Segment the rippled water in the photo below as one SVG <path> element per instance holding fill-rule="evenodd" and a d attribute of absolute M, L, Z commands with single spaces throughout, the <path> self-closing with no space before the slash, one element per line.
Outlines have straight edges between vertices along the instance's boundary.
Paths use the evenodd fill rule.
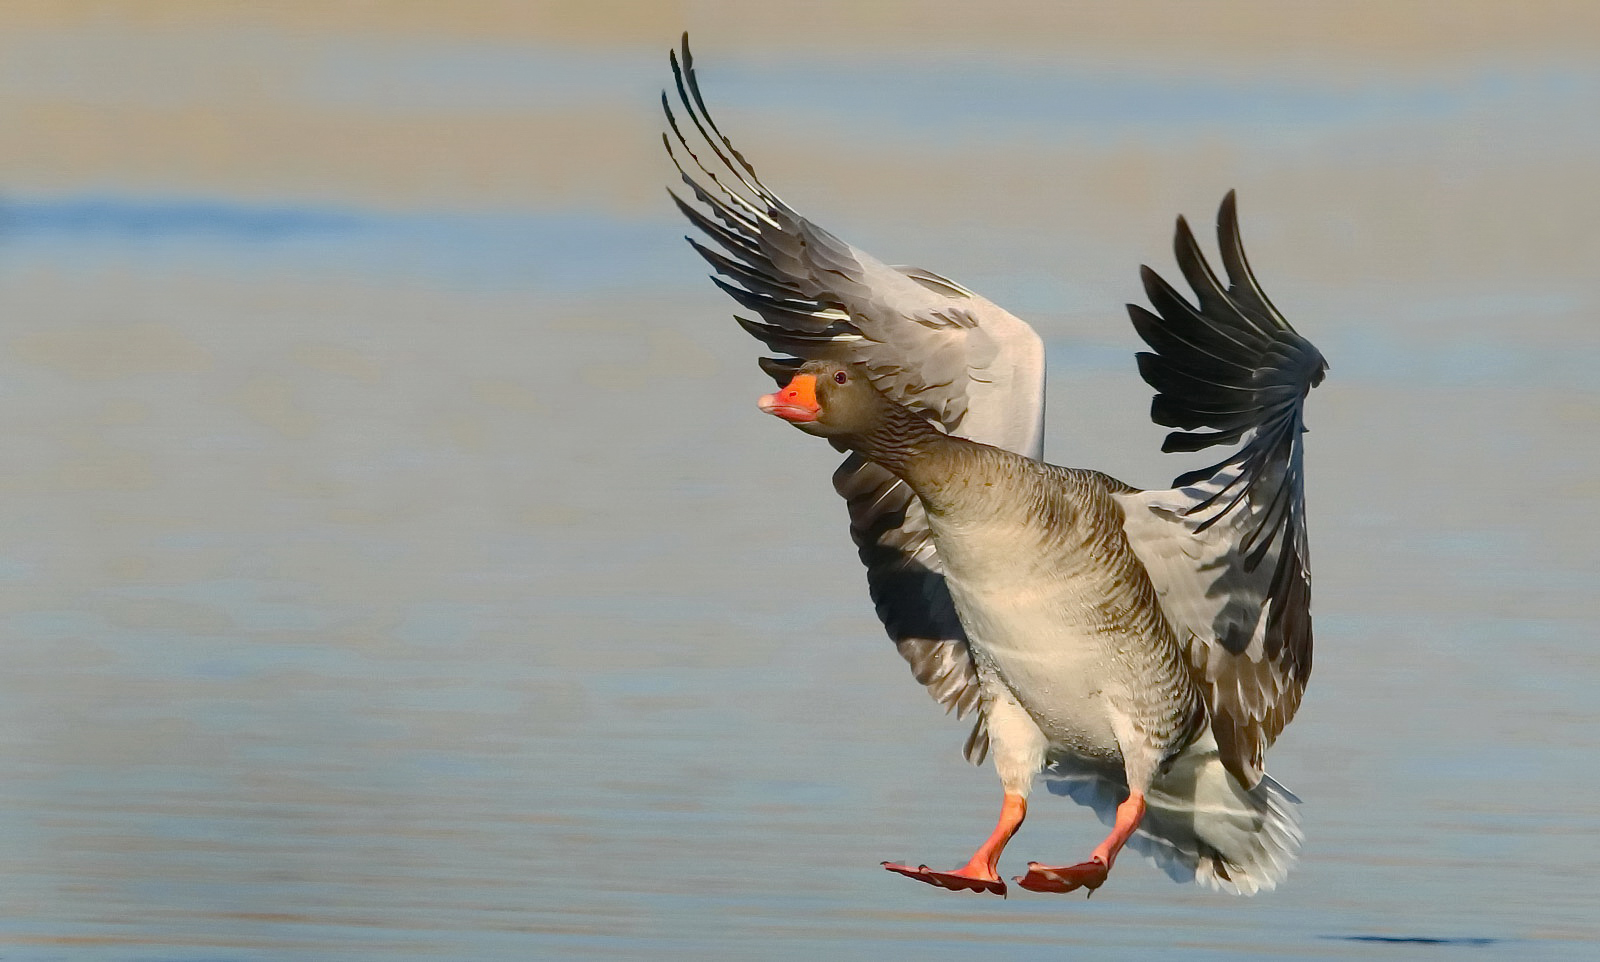
<path fill-rule="evenodd" d="M 221 40 L 62 26 L 44 50 L 124 53 L 131 74 L 78 76 L 52 57 L 8 71 L 0 112 L 63 111 L 81 102 L 157 112 L 148 137 L 186 144 L 189 103 L 256 97 L 209 133 L 222 159 L 136 141 L 126 152 L 195 164 L 192 179 L 86 155 L 6 168 L 0 212 L 0 772 L 0 957 L 114 960 L 1007 957 L 1591 958 L 1599 950 L 1600 684 L 1600 511 L 1599 136 L 1600 70 L 1538 56 L 1414 71 L 1387 61 L 1325 73 L 1266 58 L 1221 69 L 996 54 L 846 56 L 704 44 L 706 91 L 773 185 L 840 233 L 887 257 L 945 271 L 1036 321 L 1053 364 L 1048 456 L 1154 486 L 1194 464 L 1160 455 L 1121 302 L 1137 298 L 1137 263 L 1167 269 L 1171 215 L 1204 224 L 1226 188 L 1240 188 L 1246 240 L 1269 292 L 1333 365 L 1312 401 L 1309 466 L 1319 659 L 1305 706 L 1270 758 L 1273 773 L 1305 800 L 1303 861 L 1280 891 L 1244 901 L 1177 886 L 1131 855 L 1097 897 L 956 897 L 881 872 L 881 859 L 954 864 L 988 831 L 999 795 L 993 775 L 959 759 L 965 725 L 941 717 L 880 636 L 828 481 L 832 452 L 754 412 L 765 377 L 655 192 L 667 179 L 648 105 L 665 66 L 655 49 L 600 45 L 591 56 L 506 39 L 294 37 L 211 27 Z M 577 74 L 597 138 L 626 150 L 588 155 L 593 179 L 538 192 L 574 170 L 530 141 L 451 144 L 452 122 L 515 125 L 554 109 L 550 86 Z M 1002 868 L 1081 855 L 1103 832 L 1087 812 L 1044 794 Z M 260 124 L 328 168 L 301 171 L 232 153 Z M 266 84 L 196 91 L 183 63 L 222 60 Z M 380 147 L 394 141 L 433 152 L 433 181 Z M 474 175 L 532 159 L 528 191 Z M 373 163 L 371 184 L 337 165 L 346 154 Z M 328 115 L 353 131 L 330 149 Z"/>

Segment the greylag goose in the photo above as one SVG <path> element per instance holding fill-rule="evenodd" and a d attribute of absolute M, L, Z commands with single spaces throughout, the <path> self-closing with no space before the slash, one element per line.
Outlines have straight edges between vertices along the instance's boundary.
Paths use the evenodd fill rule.
<path fill-rule="evenodd" d="M 1179 476 L 1170 489 L 1141 490 L 1098 472 L 1042 462 L 1044 353 L 1029 325 L 947 278 L 921 269 L 888 266 L 807 220 L 767 188 L 706 111 L 685 36 L 681 59 L 670 55 L 679 110 L 662 94 L 671 136 L 663 139 L 697 205 L 673 194 L 679 209 L 716 247 L 688 240 L 715 269 L 714 282 L 761 320 L 736 317 L 746 330 L 784 358 L 760 360 L 779 386 L 759 407 L 849 453 L 834 476 L 880 619 L 915 676 L 947 710 L 978 715 L 964 750 L 975 764 L 991 754 L 1004 794 L 997 826 L 964 866 L 948 871 L 884 862 L 894 872 L 946 889 L 1007 894 L 997 861 L 1023 822 L 1035 780 L 1093 809 L 1112 830 L 1085 862 L 1060 866 L 1031 862 L 1016 884 L 1041 893 L 1099 888 L 1125 845 L 1150 857 L 1173 878 L 1245 895 L 1277 886 L 1295 860 L 1301 840 L 1296 797 L 1265 773 L 1264 753 L 1297 711 L 1309 674 L 1312 650 L 1302 452 L 1304 400 L 1327 370 L 1322 356 L 1267 299 L 1244 257 L 1232 191 L 1221 204 L 1217 226 L 1225 283 L 1210 268 L 1185 220 L 1178 218 L 1174 253 L 1195 300 L 1191 303 L 1148 267 L 1141 276 L 1154 312 L 1129 304 L 1133 327 L 1153 351 L 1136 355 L 1140 373 L 1156 391 L 1151 418 L 1171 428 L 1162 450 L 1192 453 L 1214 445 L 1238 446 L 1220 462 Z"/>

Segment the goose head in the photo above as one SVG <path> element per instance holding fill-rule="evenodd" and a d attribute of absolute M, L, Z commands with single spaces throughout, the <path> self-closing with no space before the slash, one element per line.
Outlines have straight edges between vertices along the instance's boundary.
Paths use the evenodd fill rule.
<path fill-rule="evenodd" d="M 896 406 L 876 389 L 859 366 L 829 361 L 810 361 L 798 367 L 785 386 L 758 399 L 760 410 L 789 422 L 809 434 L 843 440 L 868 436 L 881 429 L 892 417 Z"/>

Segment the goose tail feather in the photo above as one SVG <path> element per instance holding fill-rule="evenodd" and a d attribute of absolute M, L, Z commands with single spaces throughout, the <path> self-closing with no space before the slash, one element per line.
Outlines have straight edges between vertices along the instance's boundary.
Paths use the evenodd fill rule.
<path fill-rule="evenodd" d="M 1176 882 L 1192 881 L 1209 888 L 1243 896 L 1273 889 L 1284 879 L 1295 862 L 1303 839 L 1298 811 L 1300 799 L 1267 774 L 1251 789 L 1245 789 L 1222 763 L 1214 744 L 1195 746 L 1181 755 L 1147 792 L 1147 811 L 1139 829 L 1129 840 L 1128 847 L 1151 860 Z M 1128 787 L 1113 773 L 1046 771 L 1047 788 L 1094 810 L 1105 825 L 1114 824 L 1117 805 L 1127 797 Z"/>

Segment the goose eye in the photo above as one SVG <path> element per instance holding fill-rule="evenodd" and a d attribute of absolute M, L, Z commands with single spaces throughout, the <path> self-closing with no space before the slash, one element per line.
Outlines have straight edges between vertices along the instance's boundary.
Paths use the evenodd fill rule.
<path fill-rule="evenodd" d="M 835 373 L 834 378 L 835 382 L 839 384 L 846 384 L 848 379 L 846 372 L 840 371 Z"/>

